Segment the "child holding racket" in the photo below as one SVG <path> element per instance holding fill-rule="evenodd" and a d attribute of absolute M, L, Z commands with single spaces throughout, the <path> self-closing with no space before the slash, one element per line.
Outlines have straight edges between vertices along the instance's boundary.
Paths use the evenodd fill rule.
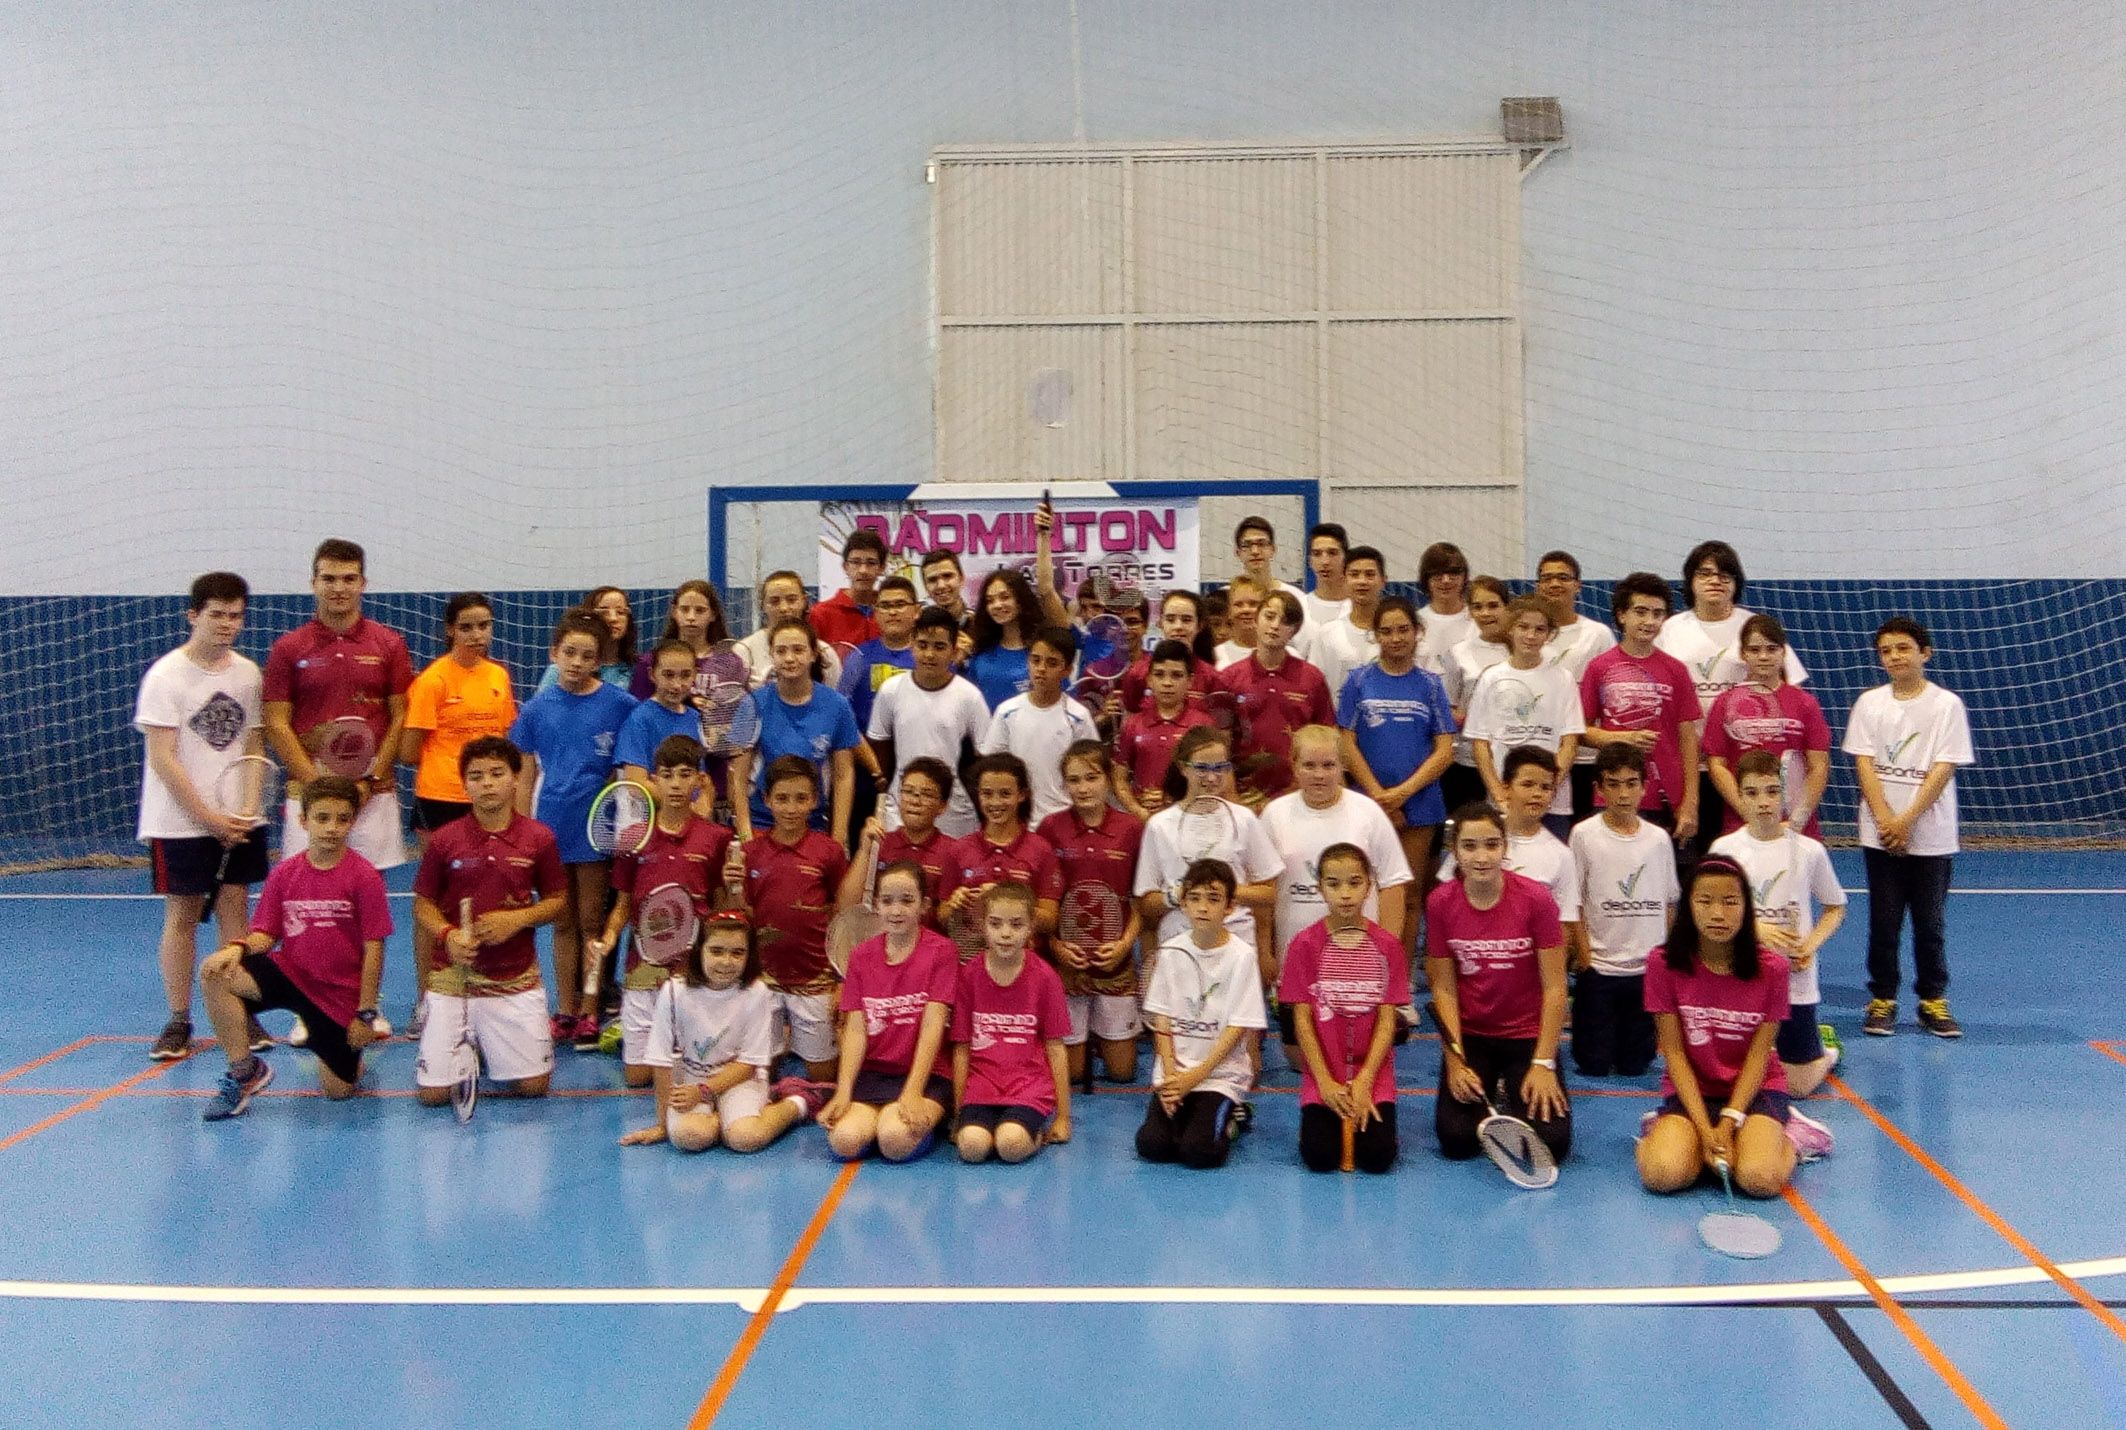
<path fill-rule="evenodd" d="M 742 913 L 724 912 L 708 917 L 679 977 L 670 978 L 656 991 L 642 1052 L 653 1073 L 657 1096 L 656 1122 L 622 1136 L 622 1146 L 649 1145 L 668 1140 L 678 1151 L 701 1152 L 720 1143 L 734 1152 L 749 1153 L 765 1148 L 803 1118 L 805 1109 L 801 1098 L 771 1098 L 767 1073 L 773 1058 L 771 999 L 760 981 L 760 963 L 751 928 Z"/>
<path fill-rule="evenodd" d="M 1655 1054 L 1655 1030 L 1645 1011 L 1643 982 L 1650 955 L 1670 938 L 1678 898 L 1675 847 L 1662 829 L 1638 817 L 1638 805 L 1644 794 L 1645 757 L 1629 744 L 1613 743 L 1603 748 L 1596 759 L 1596 789 L 1602 811 L 1573 828 L 1569 845 L 1580 889 L 1579 923 L 1568 931 L 1573 940 L 1572 963 L 1577 972 L 1573 1001 L 1574 1057 L 1576 1069 L 1587 1076 L 1639 1076 Z"/>
<path fill-rule="evenodd" d="M 1216 675 L 1216 687 L 1230 702 L 1235 714 L 1236 760 L 1244 800 L 1256 808 L 1292 787 L 1292 733 L 1305 725 L 1334 726 L 1336 719 L 1335 703 L 1321 671 L 1288 649 L 1304 618 L 1304 604 L 1298 596 L 1279 589 L 1262 602 L 1256 624 L 1258 634 L 1254 648 Z"/>
<path fill-rule="evenodd" d="M 1775 1045 L 1791 1094 L 1802 1098 L 1819 1088 L 1839 1059 L 1837 1045 L 1826 1047 L 1819 1015 L 1818 952 L 1843 923 L 1847 899 L 1822 844 L 1782 822 L 1783 761 L 1769 750 L 1757 749 L 1740 756 L 1734 775 L 1749 822 L 1743 829 L 1717 839 L 1709 852 L 1732 859 L 1743 870 L 1751 886 L 1758 942 L 1787 958 L 1790 968 L 1789 1015 L 1780 1028 Z M 1806 1153 L 1820 1141 L 1828 1151 L 1828 1131 L 1795 1109 L 1787 1126 Z"/>
<path fill-rule="evenodd" d="M 651 783 L 656 813 L 647 841 L 638 851 L 616 853 L 612 866 L 613 906 L 599 933 L 586 943 L 585 983 L 592 985 L 645 897 L 673 885 L 684 892 L 698 920 L 707 918 L 722 888 L 723 874 L 733 840 L 732 830 L 698 815 L 697 804 L 702 785 L 702 745 L 687 733 L 667 736 L 656 749 Z M 640 937 L 630 947 L 621 978 L 622 1063 L 627 1087 L 649 1086 L 655 1065 L 644 1056 L 651 1039 L 652 1014 L 658 990 L 681 970 L 645 959 Z"/>
<path fill-rule="evenodd" d="M 1740 649 L 1747 679 L 1716 696 L 1706 717 L 1702 744 L 1709 779 L 1724 799 L 1722 833 L 1733 833 L 1749 821 L 1736 770 L 1737 761 L 1751 750 L 1766 750 L 1779 758 L 1787 808 L 1783 818 L 1810 838 L 1822 838 L 1817 813 L 1829 778 L 1831 734 L 1816 696 L 1784 678 L 1788 643 L 1784 625 L 1774 616 L 1759 613 L 1741 623 Z"/>
<path fill-rule="evenodd" d="M 1278 991 L 1281 1016 L 1289 1019 L 1301 1056 L 1299 1152 L 1304 1163 L 1317 1173 L 1354 1168 L 1376 1174 L 1390 1170 L 1398 1157 L 1394 1055 L 1401 1015 L 1411 998 L 1406 956 L 1397 935 L 1366 916 L 1365 907 L 1373 895 L 1372 868 L 1365 851 L 1355 843 L 1330 844 L 1318 857 L 1319 881 L 1328 917 L 1297 932 L 1287 949 Z"/>
<path fill-rule="evenodd" d="M 1132 886 L 1143 833 L 1142 821 L 1110 805 L 1112 761 L 1101 742 L 1089 738 L 1071 745 L 1059 763 L 1071 806 L 1046 818 L 1037 832 L 1053 848 L 1062 886 L 1053 949 L 1064 983 L 1072 1028 L 1066 1042 L 1073 1080 L 1082 1083 L 1088 1075 L 1092 1039 L 1097 1041 L 1100 1060 L 1110 1080 L 1127 1083 L 1135 1077 L 1139 984 L 1130 957 L 1142 928 L 1133 899 Z"/>
<path fill-rule="evenodd" d="M 595 1049 L 599 1032 L 596 997 L 583 993 L 582 944 L 598 928 L 609 898 L 609 864 L 591 843 L 586 823 L 592 803 L 612 775 L 619 733 L 637 704 L 632 696 L 604 683 L 597 675 L 606 632 L 594 618 L 572 611 L 557 622 L 550 653 L 561 674 L 557 685 L 527 701 L 511 730 L 510 740 L 523 751 L 526 773 L 517 790 L 519 812 L 534 816 L 551 830 L 567 872 L 568 895 L 552 936 L 556 1009 L 549 1034 L 554 1043 L 571 1041 L 580 1048 Z"/>
<path fill-rule="evenodd" d="M 1545 661 L 1544 648 L 1553 630 L 1549 610 L 1534 596 L 1513 599 L 1507 609 L 1509 660 L 1484 671 L 1469 698 L 1464 732 L 1469 738 L 1476 765 L 1495 807 L 1507 803 L 1503 767 L 1508 750 L 1529 744 L 1553 754 L 1560 769 L 1571 767 L 1584 726 L 1579 689 L 1568 672 Z M 1562 839 L 1571 832 L 1570 788 L 1559 787 L 1544 818 L 1547 827 Z"/>
<path fill-rule="evenodd" d="M 1016 755 L 1003 753 L 981 756 L 969 770 L 982 827 L 956 844 L 954 859 L 939 890 L 941 924 L 966 960 L 981 950 L 982 900 L 989 886 L 1008 882 L 1024 884 L 1034 891 L 1034 946 L 1037 952 L 1055 929 L 1063 880 L 1050 844 L 1028 826 L 1031 809 L 1030 783 L 1024 763 Z"/>
<path fill-rule="evenodd" d="M 935 903 L 927 895 L 941 888 L 957 855 L 958 842 L 939 829 L 938 819 L 947 806 L 955 786 L 952 771 L 936 757 L 920 756 L 899 772 L 897 807 L 901 819 L 897 828 L 885 829 L 878 817 L 867 821 L 860 838 L 858 854 L 843 878 L 836 909 L 847 909 L 862 901 L 871 866 L 882 870 L 901 861 L 913 862 L 922 873 L 926 897 L 925 925 L 939 929 Z"/>
<path fill-rule="evenodd" d="M 420 1038 L 416 1072 L 416 1093 L 423 1105 L 443 1106 L 452 1100 L 454 1049 L 469 1030 L 487 1074 L 505 1096 L 544 1097 L 553 1065 L 553 1046 L 533 929 L 559 919 L 567 901 L 567 877 L 553 831 L 516 809 L 525 758 L 508 739 L 487 735 L 469 742 L 460 755 L 460 771 L 472 804 L 471 813 L 435 832 L 414 879 L 415 919 L 434 947 L 427 1000 L 430 1011 Z M 467 924 L 458 915 L 468 904 L 474 916 Z"/>
<path fill-rule="evenodd" d="M 1160 946 L 1186 934 L 1190 924 L 1182 905 L 1182 877 L 1189 866 L 1204 858 L 1225 862 L 1237 882 L 1226 920 L 1234 935 L 1260 952 L 1268 944 L 1256 920 L 1273 918 L 1282 861 L 1255 813 L 1228 798 L 1231 770 L 1231 737 L 1211 727 L 1191 729 L 1179 742 L 1166 781 L 1167 804 L 1147 821 L 1134 883 L 1144 919 L 1156 922 L 1154 936 Z M 1274 978 L 1273 959 L 1264 959 L 1263 979 Z"/>
<path fill-rule="evenodd" d="M 1149 695 L 1140 708 L 1127 704 L 1115 742 L 1115 782 L 1117 803 L 1134 817 L 1144 821 L 1165 804 L 1164 784 L 1177 744 L 1190 729 L 1212 726 L 1211 717 L 1190 698 L 1194 675 L 1200 666 L 1190 648 L 1180 640 L 1162 639 L 1147 658 Z"/>
<path fill-rule="evenodd" d="M 1070 1024 L 1060 977 L 1044 960 L 1032 956 L 1036 891 L 1020 882 L 991 885 L 982 899 L 984 952 L 959 968 L 953 1000 L 953 1103 L 959 1111 L 955 1143 L 962 1162 L 980 1163 L 994 1156 L 1005 1163 L 1023 1163 L 1048 1143 L 1065 1144 L 1071 1136 L 1070 1082 L 1064 1042 Z"/>
<path fill-rule="evenodd" d="M 243 628 L 249 592 L 243 577 L 222 571 L 198 577 L 190 587 L 185 644 L 156 660 L 141 680 L 133 721 L 145 737 L 145 755 L 137 836 L 150 850 L 155 890 L 165 901 L 158 957 L 169 1017 L 152 1047 L 150 1058 L 168 1062 L 188 1055 L 193 1030 L 190 1012 L 198 928 L 207 910 L 213 910 L 224 943 L 239 939 L 247 927 L 247 887 L 267 877 L 266 827 L 239 809 L 218 807 L 215 793 L 232 767 L 263 750 L 261 675 L 255 663 L 232 649 Z"/>
<path fill-rule="evenodd" d="M 1444 1043 L 1441 1079 L 1434 1128 L 1443 1154 L 1454 1161 L 1472 1159 L 1483 1151 L 1478 1132 L 1488 1102 L 1500 1112 L 1529 1122 L 1556 1162 L 1564 1162 L 1571 1144 L 1571 1105 L 1557 1070 L 1557 1054 L 1567 1003 L 1565 941 L 1555 903 L 1540 884 L 1505 870 L 1506 839 L 1502 817 L 1488 805 L 1466 805 L 1453 814 L 1457 877 L 1436 887 L 1427 902 L 1428 975 Z"/>
<path fill-rule="evenodd" d="M 700 743 L 701 717 L 695 701 L 696 655 L 692 647 L 677 639 L 659 642 L 649 655 L 652 684 L 651 695 L 631 709 L 617 736 L 614 760 L 620 778 L 648 786 L 654 773 L 657 753 L 667 739 L 680 735 Z M 710 791 L 704 788 L 696 791 L 703 796 L 701 813 L 707 816 Z"/>
<path fill-rule="evenodd" d="M 759 716 L 758 747 L 733 754 L 731 762 L 734 819 L 741 837 L 749 837 L 754 827 L 770 823 L 763 772 L 782 757 L 796 756 L 813 764 L 821 782 L 822 801 L 830 805 L 831 813 L 813 815 L 815 827 L 826 829 L 838 845 L 847 848 L 853 802 L 856 753 L 861 740 L 849 702 L 825 680 L 820 643 L 800 618 L 778 619 L 769 631 L 769 649 L 776 677 L 753 693 Z M 741 804 L 734 791 L 750 785 L 751 797 Z"/>
<path fill-rule="evenodd" d="M 825 956 L 826 928 L 833 915 L 834 896 L 848 865 L 841 845 L 810 825 L 820 797 L 819 772 L 808 758 L 787 754 L 770 763 L 763 778 L 772 824 L 743 845 L 742 855 L 726 864 L 726 877 L 739 876 L 733 888 L 757 926 L 762 969 L 778 1022 L 777 1048 L 785 1046 L 805 1064 L 807 1078 L 813 1083 L 830 1083 L 836 1074 L 834 1001 L 838 982 Z"/>
<path fill-rule="evenodd" d="M 1654 1019 L 1663 1062 L 1662 1101 L 1637 1142 L 1636 1158 L 1643 1185 L 1652 1192 L 1671 1193 L 1688 1188 L 1723 1161 L 1732 1168 L 1734 1186 L 1751 1197 L 1776 1197 L 1790 1180 L 1797 1155 L 1786 1129 L 1791 1100 L 1774 1044 L 1788 1010 L 1789 966 L 1782 954 L 1760 948 L 1749 880 L 1740 865 L 1720 855 L 1699 861 L 1686 877 L 1683 895 L 1688 914 L 1673 930 L 1665 948 L 1647 964 L 1645 1006 Z"/>
<path fill-rule="evenodd" d="M 1620 634 L 1620 644 L 1590 661 L 1580 685 L 1587 740 L 1599 753 L 1617 744 L 1636 750 L 1644 759 L 1647 778 L 1646 803 L 1639 813 L 1687 846 L 1701 818 L 1711 813 L 1700 808 L 1696 770 L 1702 709 L 1689 668 L 1655 644 L 1672 602 L 1668 585 L 1660 576 L 1638 571 L 1620 580 L 1612 591 L 1612 608 Z"/>
<path fill-rule="evenodd" d="M 1163 942 L 1145 994 L 1144 1008 L 1153 1032 L 1156 1061 L 1153 1090 L 1134 1144 L 1142 1159 L 1209 1170 L 1225 1164 L 1233 1137 L 1247 1122 L 1235 1116 L 1254 1080 L 1247 1039 L 1268 1025 L 1254 948 L 1234 936 L 1226 924 L 1236 886 L 1231 868 L 1215 858 L 1191 862 L 1179 881 L 1187 933 Z"/>
<path fill-rule="evenodd" d="M 863 1157 L 875 1146 L 885 1161 L 909 1161 L 926 1153 L 951 1104 L 951 1081 L 938 1070 L 959 970 L 957 950 L 943 935 L 924 925 L 928 902 L 921 867 L 906 860 L 881 867 L 876 880 L 876 910 L 885 931 L 852 949 L 840 996 L 842 1026 L 838 1075 L 833 1095 L 819 1114 L 835 1154 L 848 1160 Z"/>
<path fill-rule="evenodd" d="M 301 803 L 309 841 L 303 854 L 285 859 L 268 875 L 251 932 L 211 954 L 201 967 L 201 990 L 229 1066 L 202 1116 L 214 1122 L 240 1115 L 272 1078 L 270 1066 L 251 1049 L 248 1027 L 260 1011 L 275 1007 L 293 1012 L 309 1031 L 306 1047 L 320 1062 L 320 1089 L 329 1100 L 351 1098 L 361 1077 L 361 1053 L 376 1037 L 372 1027 L 382 971 L 384 941 L 393 930 L 384 885 L 376 870 L 346 846 L 360 800 L 352 780 L 323 774 L 305 786 Z"/>

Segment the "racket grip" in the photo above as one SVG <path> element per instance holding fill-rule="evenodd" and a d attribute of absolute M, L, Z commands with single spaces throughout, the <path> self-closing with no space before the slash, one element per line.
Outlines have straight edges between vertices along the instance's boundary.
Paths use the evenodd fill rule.
<path fill-rule="evenodd" d="M 1344 1117 L 1341 1121 L 1341 1145 L 1340 1170 L 1347 1173 L 1355 1171 L 1355 1128 L 1353 1120 Z"/>

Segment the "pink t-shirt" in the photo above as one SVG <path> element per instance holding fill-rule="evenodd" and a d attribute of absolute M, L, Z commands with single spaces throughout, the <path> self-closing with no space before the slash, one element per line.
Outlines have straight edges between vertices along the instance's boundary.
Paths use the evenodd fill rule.
<path fill-rule="evenodd" d="M 1679 725 L 1700 720 L 1703 713 L 1689 669 L 1678 659 L 1657 648 L 1641 659 L 1618 646 L 1593 658 L 1580 682 L 1585 723 L 1611 731 L 1655 730 L 1657 739 L 1648 761 L 1646 809 L 1679 808 L 1687 789 L 1680 751 Z"/>
<path fill-rule="evenodd" d="M 1064 1039 L 1071 1028 L 1061 978 L 1050 964 L 1028 953 L 1019 974 L 1009 986 L 1000 986 L 990 974 L 987 955 L 974 957 L 958 970 L 951 1039 L 969 1049 L 969 1070 L 962 1105 L 1019 1106 L 1048 1115 L 1056 1110 L 1055 1084 L 1047 1060 L 1045 1041 Z"/>
<path fill-rule="evenodd" d="M 1800 760 L 1786 760 L 1787 755 L 1831 750 L 1832 736 L 1818 700 L 1803 687 L 1783 683 L 1772 693 L 1747 684 L 1732 687 L 1716 698 L 1706 718 L 1702 746 L 1705 755 L 1727 761 L 1732 774 L 1734 763 L 1751 750 L 1763 749 L 1782 757 L 1782 764 L 1791 767 L 1785 774 L 1784 804 L 1790 808 L 1801 793 L 1797 783 L 1805 767 Z M 1723 800 L 1723 833 L 1739 829 L 1744 821 Z M 1804 833 L 1821 839 L 1819 817 L 1813 812 Z"/>
<path fill-rule="evenodd" d="M 884 934 L 858 944 L 851 952 L 839 1004 L 842 1013 L 863 1012 L 867 1028 L 863 1071 L 905 1076 L 913 1060 L 924 1016 L 930 1003 L 952 1004 L 960 962 L 955 945 L 941 933 L 925 928 L 918 931 L 916 942 L 908 957 L 897 965 L 888 961 Z"/>
<path fill-rule="evenodd" d="M 1374 922 L 1365 924 L 1373 946 L 1347 952 L 1330 944 L 1326 919 L 1295 933 L 1288 947 L 1277 995 L 1286 1006 L 1308 1005 L 1324 1063 L 1337 1081 L 1348 1081 L 1370 1050 L 1380 1007 L 1406 1005 L 1411 997 L 1405 956 L 1399 940 Z M 1375 1104 L 1392 1103 L 1396 1095 L 1392 1050 L 1375 1074 L 1370 1098 Z M 1310 1066 L 1302 1059 L 1301 1106 L 1318 1104 L 1323 1100 Z"/>
<path fill-rule="evenodd" d="M 1563 935 L 1556 903 L 1545 885 L 1507 871 L 1500 899 L 1490 910 L 1473 908 L 1459 879 L 1445 881 L 1426 899 L 1428 956 L 1454 960 L 1460 1023 L 1465 1033 L 1504 1039 L 1535 1038 L 1540 1030 L 1542 991 L 1538 950 L 1563 945 Z"/>
<path fill-rule="evenodd" d="M 1644 987 L 1644 1005 L 1649 1014 L 1674 1013 L 1681 1023 L 1686 1051 L 1709 1113 L 1716 1115 L 1728 1098 L 1742 1069 L 1752 1040 L 1761 1026 L 1783 1022 L 1789 1011 L 1789 963 L 1781 954 L 1761 949 L 1759 975 L 1753 982 L 1705 970 L 1702 965 L 1685 975 L 1671 972 L 1660 949 L 1648 957 Z M 1783 1066 L 1775 1052 L 1768 1056 L 1761 1090 L 1783 1092 L 1788 1089 Z M 1675 1084 L 1666 1068 L 1662 1080 L 1663 1094 L 1674 1094 Z"/>
<path fill-rule="evenodd" d="M 298 988 L 341 1027 L 352 1020 L 358 1008 L 364 941 L 387 939 L 393 929 L 384 883 L 375 868 L 361 855 L 349 849 L 331 869 L 318 869 L 306 855 L 283 860 L 270 872 L 252 919 L 252 927 L 281 941 L 269 956 Z"/>

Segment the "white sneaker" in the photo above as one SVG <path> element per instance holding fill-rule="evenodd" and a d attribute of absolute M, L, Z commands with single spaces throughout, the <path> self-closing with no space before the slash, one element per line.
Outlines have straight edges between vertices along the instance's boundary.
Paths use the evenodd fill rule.
<path fill-rule="evenodd" d="M 307 1028 L 303 1019 L 298 1016 L 293 1020 L 290 1030 L 285 1039 L 287 1045 L 293 1047 L 306 1047 L 309 1037 Z"/>

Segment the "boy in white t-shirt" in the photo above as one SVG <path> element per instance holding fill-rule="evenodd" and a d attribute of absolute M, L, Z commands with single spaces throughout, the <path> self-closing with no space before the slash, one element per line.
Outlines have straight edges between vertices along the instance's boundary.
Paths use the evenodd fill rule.
<path fill-rule="evenodd" d="M 1651 1064 L 1656 1048 L 1654 1025 L 1644 1006 L 1644 978 L 1648 954 L 1665 944 L 1680 899 L 1673 846 L 1666 832 L 1637 815 L 1645 790 L 1645 757 L 1631 745 L 1605 745 L 1596 758 L 1596 783 L 1604 804 L 1602 812 L 1574 827 L 1569 840 L 1581 883 L 1581 924 L 1574 949 L 1573 1053 L 1576 1069 L 1587 1076 L 1638 1076 Z"/>
<path fill-rule="evenodd" d="M 1077 636 L 1067 627 L 1052 626 L 1041 629 L 1027 644 L 1029 689 L 1004 701 L 996 708 L 978 742 L 980 754 L 1012 753 L 1025 762 L 1031 783 L 1032 815 L 1027 822 L 1031 827 L 1072 806 L 1061 775 L 1062 757 L 1077 741 L 1099 737 L 1093 713 L 1062 689 L 1078 655 Z"/>
<path fill-rule="evenodd" d="M 1932 643 L 1926 627 L 1909 617 L 1892 617 L 1877 630 L 1874 647 L 1891 683 L 1863 692 L 1853 707 L 1842 749 L 1854 757 L 1861 798 L 1858 821 L 1869 886 L 1869 999 L 1862 1031 L 1885 1037 L 1894 1032 L 1901 932 L 1906 910 L 1911 913 L 1919 1024 L 1943 1039 L 1961 1037 L 1961 1029 L 1948 1010 L 1945 908 L 1953 858 L 1959 843 L 1954 779 L 1957 768 L 1975 763 L 1966 709 L 1958 697 L 1925 679 Z"/>
<path fill-rule="evenodd" d="M 932 606 L 919 613 L 913 633 L 914 666 L 907 679 L 892 679 L 876 693 L 866 734 L 882 772 L 881 823 L 889 831 L 900 826 L 898 803 L 899 772 L 926 755 L 941 760 L 949 770 L 962 771 L 972 763 L 989 722 L 989 709 L 978 688 L 951 668 L 959 629 L 943 607 Z M 963 780 L 956 781 L 944 812 L 936 817 L 936 827 L 951 838 L 963 838 L 980 824 Z"/>
<path fill-rule="evenodd" d="M 192 1033 L 190 1013 L 197 930 L 208 907 L 213 908 L 223 945 L 239 941 L 248 931 L 247 889 L 267 875 L 266 829 L 215 808 L 216 782 L 235 760 L 264 751 L 261 670 L 232 648 L 244 625 L 249 587 L 240 575 L 212 571 L 192 582 L 186 619 L 191 631 L 185 644 L 160 658 L 147 670 L 139 688 L 133 723 L 144 735 L 146 748 L 137 838 L 150 847 L 155 891 L 165 898 L 158 957 L 170 1013 L 149 1055 L 160 1062 L 182 1058 L 189 1052 Z M 253 1017 L 249 1022 L 253 1051 L 269 1043 Z"/>
<path fill-rule="evenodd" d="M 1178 1162 L 1198 1170 L 1223 1166 L 1233 1137 L 1246 1123 L 1236 1115 L 1253 1080 L 1247 1033 L 1265 1029 L 1267 1020 L 1255 949 L 1230 933 L 1225 922 L 1237 887 L 1231 867 L 1216 859 L 1192 862 L 1181 878 L 1181 900 L 1190 928 L 1161 946 L 1143 1006 L 1153 1032 L 1157 1059 L 1153 1091 L 1136 1138 L 1137 1155 L 1151 1162 Z"/>
<path fill-rule="evenodd" d="M 1818 1018 L 1821 997 L 1818 952 L 1842 924 L 1847 900 L 1823 844 L 1782 822 L 1783 777 L 1779 755 L 1762 748 L 1744 753 L 1736 763 L 1735 777 L 1747 825 L 1716 840 L 1708 852 L 1732 859 L 1746 874 L 1750 884 L 1760 946 L 1780 952 L 1790 963 L 1789 1015 L 1777 1034 L 1776 1051 L 1785 1068 L 1789 1094 L 1798 1098 L 1814 1093 L 1838 1062 L 1835 1034 L 1828 1048 Z"/>
<path fill-rule="evenodd" d="M 1508 660 L 1483 671 L 1468 701 L 1464 733 L 1468 736 L 1477 769 L 1495 806 L 1507 804 L 1503 767 L 1506 753 L 1517 745 L 1533 745 L 1553 753 L 1561 767 L 1569 767 L 1586 727 L 1577 684 L 1565 670 L 1545 662 L 1542 651 L 1554 628 L 1548 610 L 1534 597 L 1519 597 L 1507 604 Z M 1562 788 L 1555 793 L 1544 820 L 1554 834 L 1571 831 L 1570 791 Z"/>
<path fill-rule="evenodd" d="M 1545 827 L 1544 820 L 1556 791 L 1558 772 L 1555 756 L 1537 746 L 1523 745 L 1508 750 L 1504 764 L 1506 801 L 1502 811 L 1507 848 L 1503 868 L 1545 885 L 1556 903 L 1569 948 L 1577 947 L 1578 925 L 1581 918 L 1581 890 L 1577 863 L 1567 844 Z M 1437 879 L 1442 882 L 1456 877 L 1456 862 L 1451 851 L 1443 858 Z"/>

